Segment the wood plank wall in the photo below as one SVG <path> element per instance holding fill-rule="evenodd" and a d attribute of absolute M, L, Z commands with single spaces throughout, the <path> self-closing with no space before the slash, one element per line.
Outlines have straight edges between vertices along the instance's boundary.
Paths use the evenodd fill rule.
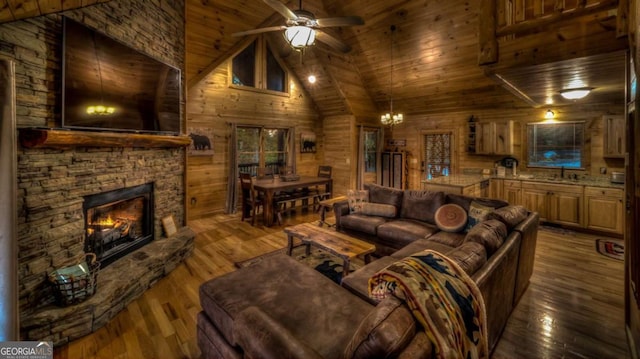
<path fill-rule="evenodd" d="M 468 119 L 472 115 L 479 121 L 490 121 L 513 120 L 519 128 L 515 135 L 514 157 L 520 161 L 520 171 L 526 171 L 526 123 L 543 121 L 547 108 L 531 109 L 503 109 L 470 111 L 423 115 L 416 114 L 406 115 L 404 123 L 393 128 L 393 139 L 406 139 L 407 145 L 404 149 L 410 152 L 409 161 L 409 188 L 416 189 L 421 188 L 420 180 L 424 177 L 419 164 L 422 159 L 421 132 L 431 130 L 454 130 L 457 162 L 454 170 L 461 174 L 463 168 L 472 169 L 493 168 L 494 162 L 506 156 L 477 155 L 467 152 Z M 607 173 L 624 170 L 624 159 L 603 159 L 604 145 L 604 124 L 603 115 L 622 115 L 624 111 L 623 105 L 598 106 L 576 105 L 557 109 L 553 108 L 557 121 L 576 121 L 585 120 L 587 131 L 585 140 L 587 151 L 587 167 L 585 171 L 576 171 L 576 173 L 598 176 L 600 167 L 607 167 Z"/>
<path fill-rule="evenodd" d="M 188 91 L 187 99 L 187 128 L 209 128 L 214 132 L 213 143 L 214 154 L 210 156 L 189 156 L 187 163 L 187 208 L 189 220 L 224 211 L 225 206 L 228 176 L 228 146 L 231 123 L 261 126 L 294 127 L 296 136 L 296 149 L 295 153 L 298 174 L 316 174 L 318 166 L 324 157 L 322 136 L 318 136 L 317 152 L 301 154 L 299 150 L 299 139 L 302 132 L 322 134 L 322 123 L 314 104 L 297 79 L 290 79 L 290 96 L 283 96 L 257 91 L 239 89 L 228 85 L 228 62 L 225 62 Z"/>

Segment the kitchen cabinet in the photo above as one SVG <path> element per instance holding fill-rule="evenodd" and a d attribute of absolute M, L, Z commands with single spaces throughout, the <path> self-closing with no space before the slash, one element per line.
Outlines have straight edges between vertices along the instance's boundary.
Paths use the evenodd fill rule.
<path fill-rule="evenodd" d="M 586 220 L 585 227 L 589 229 L 615 233 L 619 234 L 623 234 L 624 218 L 624 190 L 618 189 L 595 187 L 585 187 L 584 193 L 585 199 L 585 214 Z"/>
<path fill-rule="evenodd" d="M 604 157 L 611 158 L 624 158 L 626 150 L 625 147 L 625 118 L 622 116 L 604 116 L 605 125 L 604 138 Z"/>
<path fill-rule="evenodd" d="M 522 189 L 520 180 L 503 180 L 503 195 L 502 199 L 506 201 L 512 205 L 522 205 Z"/>
<path fill-rule="evenodd" d="M 522 181 L 522 204 L 530 210 L 538 212 L 541 220 L 571 226 L 583 226 L 584 220 L 583 210 L 584 194 L 584 187 L 577 185 L 551 184 L 536 182 L 528 182 Z"/>
<path fill-rule="evenodd" d="M 504 179 L 492 178 L 490 181 L 489 197 L 494 198 L 500 199 L 504 199 Z"/>
<path fill-rule="evenodd" d="M 513 121 L 495 121 L 493 122 L 479 122 L 475 124 L 476 138 L 475 154 L 504 155 L 513 155 L 513 137 L 514 128 Z"/>

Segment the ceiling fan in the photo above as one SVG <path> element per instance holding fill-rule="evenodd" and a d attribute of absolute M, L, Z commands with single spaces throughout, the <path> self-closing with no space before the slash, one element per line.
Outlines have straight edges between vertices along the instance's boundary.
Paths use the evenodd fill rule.
<path fill-rule="evenodd" d="M 350 46 L 322 31 L 321 28 L 345 26 L 364 25 L 363 19 L 357 16 L 351 16 L 316 19 L 313 13 L 302 9 L 302 0 L 299 1 L 299 10 L 291 10 L 278 0 L 262 0 L 268 5 L 281 14 L 286 18 L 286 26 L 274 26 L 234 33 L 233 36 L 242 36 L 274 31 L 284 30 L 284 36 L 286 41 L 295 49 L 300 51 L 307 47 L 313 45 L 316 39 L 317 40 L 345 53 L 350 51 Z"/>

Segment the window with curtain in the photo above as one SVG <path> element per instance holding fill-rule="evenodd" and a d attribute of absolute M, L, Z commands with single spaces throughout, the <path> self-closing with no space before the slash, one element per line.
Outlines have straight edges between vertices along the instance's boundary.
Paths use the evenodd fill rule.
<path fill-rule="evenodd" d="M 231 83 L 236 86 L 260 89 L 264 89 L 284 93 L 288 93 L 287 78 L 287 73 L 276 56 L 270 48 L 268 43 L 264 37 L 260 36 L 232 59 L 231 69 L 232 75 Z"/>
<path fill-rule="evenodd" d="M 429 133 L 423 135 L 424 161 L 425 178 L 430 179 L 434 177 L 450 175 L 451 170 L 452 148 L 453 137 L 451 133 Z"/>
<path fill-rule="evenodd" d="M 289 153 L 288 142 L 289 131 L 287 129 L 259 127 L 238 127 L 236 132 L 238 167 L 240 172 L 248 172 L 255 176 L 257 173 L 257 167 L 263 167 L 272 169 L 274 173 L 279 173 L 280 168 L 286 166 L 288 153 Z"/>
<path fill-rule="evenodd" d="M 562 167 L 571 168 L 584 168 L 584 147 L 585 127 L 584 122 L 563 122 L 561 123 L 532 123 L 527 125 L 527 139 L 528 167 L 535 167 L 558 168 Z"/>

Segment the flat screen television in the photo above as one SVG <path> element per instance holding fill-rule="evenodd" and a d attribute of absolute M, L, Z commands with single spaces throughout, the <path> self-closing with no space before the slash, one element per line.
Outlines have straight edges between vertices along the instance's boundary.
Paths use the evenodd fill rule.
<path fill-rule="evenodd" d="M 119 42 L 84 25 L 63 16 L 63 68 L 62 91 L 62 127 L 74 129 L 120 131 L 179 134 L 181 126 L 181 77 L 180 70 Z"/>

